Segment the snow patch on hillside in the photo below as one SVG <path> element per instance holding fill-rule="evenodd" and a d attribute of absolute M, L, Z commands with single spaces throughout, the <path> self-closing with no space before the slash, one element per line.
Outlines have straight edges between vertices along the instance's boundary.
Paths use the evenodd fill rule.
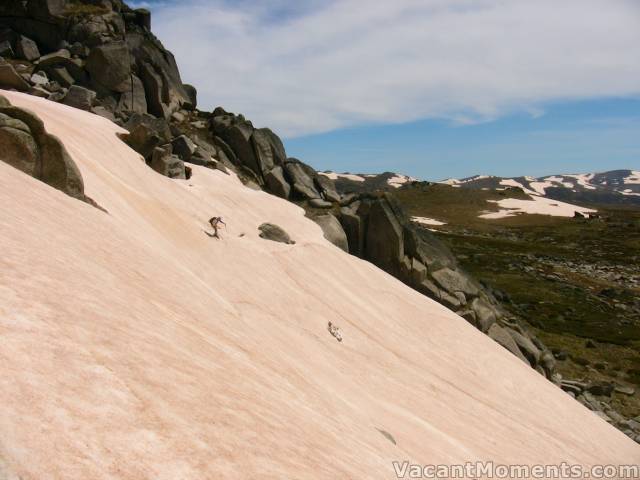
<path fill-rule="evenodd" d="M 388 179 L 387 182 L 390 186 L 397 188 L 401 187 L 407 183 L 410 183 L 418 180 L 415 178 L 403 175 L 397 174 L 395 176 Z"/>
<path fill-rule="evenodd" d="M 630 176 L 629 176 L 624 179 L 624 183 L 625 185 L 632 184 L 640 184 L 640 171 L 632 171 Z"/>
<path fill-rule="evenodd" d="M 499 200 L 489 200 L 487 201 L 498 205 L 502 209 L 496 212 L 485 212 L 479 215 L 479 218 L 490 219 L 499 219 L 524 214 L 534 214 L 567 217 L 573 217 L 576 211 L 583 214 L 594 213 L 598 210 L 586 208 L 536 195 L 532 195 L 529 200 L 510 198 Z"/>
<path fill-rule="evenodd" d="M 414 216 L 412 218 L 411 216 L 411 221 L 422 224 L 426 225 L 435 226 L 439 226 L 446 225 L 446 222 L 444 222 L 434 219 L 426 217 L 422 217 Z"/>
<path fill-rule="evenodd" d="M 357 175 L 348 173 L 324 172 L 318 172 L 318 173 L 327 177 L 334 181 L 340 178 L 342 178 L 353 181 L 360 182 L 364 182 L 366 179 L 361 176 Z"/>

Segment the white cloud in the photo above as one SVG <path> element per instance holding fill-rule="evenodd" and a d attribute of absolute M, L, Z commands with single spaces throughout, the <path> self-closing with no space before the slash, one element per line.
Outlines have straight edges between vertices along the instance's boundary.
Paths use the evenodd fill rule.
<path fill-rule="evenodd" d="M 459 123 L 486 121 L 517 110 L 540 116 L 547 101 L 640 94 L 640 2 L 629 0 L 404 0 L 385 1 L 353 0 L 302 3 L 273 0 L 267 2 L 186 0 L 177 5 L 154 8 L 153 30 L 177 58 L 184 80 L 197 86 L 201 107 L 221 106 L 244 114 L 259 126 L 265 125 L 288 137 L 369 123 L 394 123 L 426 118 L 443 118 Z"/>

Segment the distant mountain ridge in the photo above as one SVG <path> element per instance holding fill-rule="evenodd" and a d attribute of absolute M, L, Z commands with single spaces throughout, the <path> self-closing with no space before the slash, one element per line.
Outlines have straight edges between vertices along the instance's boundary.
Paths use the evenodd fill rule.
<path fill-rule="evenodd" d="M 567 174 L 550 175 L 542 177 L 521 176 L 515 177 L 505 177 L 486 175 L 477 175 L 460 179 L 450 178 L 436 183 L 446 184 L 456 188 L 495 190 L 499 191 L 511 187 L 521 188 L 527 194 L 563 201 L 593 204 L 640 205 L 640 170 L 620 169 L 597 173 Z M 348 173 L 339 173 L 331 171 L 318 172 L 333 180 L 339 192 L 347 192 L 362 193 L 376 191 L 391 191 L 418 181 L 418 179 L 403 174 L 392 172 L 386 172 L 378 174 Z"/>
<path fill-rule="evenodd" d="M 623 169 L 598 173 L 562 174 L 535 178 L 530 176 L 506 177 L 479 175 L 461 179 L 447 179 L 440 182 L 457 188 L 486 189 L 502 190 L 511 187 L 521 188 L 526 193 L 558 200 L 588 203 L 613 204 L 631 204 L 640 205 L 640 171 Z"/>

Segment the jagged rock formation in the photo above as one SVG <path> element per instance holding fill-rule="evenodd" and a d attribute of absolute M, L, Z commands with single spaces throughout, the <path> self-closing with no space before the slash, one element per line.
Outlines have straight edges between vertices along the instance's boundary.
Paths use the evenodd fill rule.
<path fill-rule="evenodd" d="M 513 319 L 507 319 L 493 296 L 481 285 L 460 268 L 452 254 L 436 237 L 414 225 L 389 195 L 354 194 L 342 195 L 337 192 L 333 180 L 297 159 L 287 157 L 281 140 L 269 129 L 257 129 L 241 115 L 234 115 L 218 107 L 209 118 L 209 130 L 199 134 L 218 147 L 217 155 L 236 169 L 245 182 L 301 205 L 310 217 L 320 225 L 327 239 L 342 249 L 371 262 L 420 292 L 450 308 L 486 334 L 494 324 L 492 338 L 506 335 L 514 341 L 500 343 L 547 377 L 552 378 L 554 367 L 553 354 Z"/>
<path fill-rule="evenodd" d="M 197 93 L 194 87 L 182 84 L 174 58 L 150 32 L 150 13 L 145 10 L 132 10 L 120 1 L 36 0 L 20 1 L 12 0 L 0 7 L 0 23 L 5 29 L 0 39 L 6 41 L 5 50 L 11 57 L 0 69 L 0 87 L 17 89 L 99 114 L 116 121 L 130 132 L 122 137 L 157 173 L 178 179 L 190 178 L 190 163 L 224 170 L 233 169 L 245 183 L 301 205 L 322 228 L 327 238 L 339 247 L 373 263 L 415 289 L 455 311 L 483 332 L 493 332 L 493 338 L 503 338 L 505 332 L 515 342 L 498 342 L 550 377 L 553 369 L 553 358 L 539 342 L 534 342 L 523 328 L 504 325 L 504 316 L 492 295 L 459 268 L 449 251 L 434 237 L 412 225 L 389 197 L 339 193 L 333 180 L 297 159 L 287 157 L 282 141 L 269 128 L 255 128 L 251 122 L 220 107 L 209 113 L 196 111 Z"/>
<path fill-rule="evenodd" d="M 92 91 L 94 99 L 89 105 L 85 100 L 82 108 L 112 111 L 117 117 L 125 122 L 131 113 L 150 113 L 158 117 L 167 118 L 181 108 L 191 110 L 196 107 L 196 90 L 191 86 L 182 84 L 175 59 L 150 32 L 150 13 L 143 9 L 133 10 L 119 0 L 90 1 L 68 0 L 7 0 L 0 5 L 0 44 L 4 44 L 3 54 L 7 62 L 0 66 L 0 87 L 25 91 L 57 101 L 62 101 L 71 96 L 65 103 L 76 105 L 75 99 L 79 91 L 73 89 L 74 85 Z"/>
<path fill-rule="evenodd" d="M 80 172 L 64 146 L 57 137 L 46 132 L 43 122 L 33 112 L 13 106 L 5 97 L 0 96 L 0 160 L 45 183 L 73 197 L 96 206 L 94 202 L 84 194 L 84 183 Z"/>

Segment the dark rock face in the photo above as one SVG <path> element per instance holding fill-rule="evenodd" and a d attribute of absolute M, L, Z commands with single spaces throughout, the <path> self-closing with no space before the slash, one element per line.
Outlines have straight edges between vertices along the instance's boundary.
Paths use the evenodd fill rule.
<path fill-rule="evenodd" d="M 197 91 L 195 87 L 189 84 L 183 84 L 184 91 L 187 95 L 189 102 L 184 104 L 184 107 L 189 110 L 195 110 L 197 107 Z"/>
<path fill-rule="evenodd" d="M 285 180 L 282 167 L 280 166 L 276 166 L 270 171 L 265 175 L 265 179 L 266 185 L 269 191 L 278 196 L 285 199 L 289 198 L 291 190 L 289 183 Z"/>
<path fill-rule="evenodd" d="M 0 96 L 0 159 L 27 174 L 63 192 L 72 197 L 94 204 L 91 200 L 84 195 L 84 186 L 82 177 L 77 167 L 58 138 L 46 132 L 43 122 L 34 114 L 26 110 L 11 106 L 5 98 Z"/>
<path fill-rule="evenodd" d="M 19 58 L 32 62 L 40 57 L 40 53 L 37 44 L 32 40 L 24 36 L 20 35 L 16 41 L 16 52 Z"/>
<path fill-rule="evenodd" d="M 88 111 L 91 110 L 96 98 L 96 93 L 86 88 L 75 85 L 72 85 L 68 91 L 62 102 L 67 105 L 76 108 Z"/>
<path fill-rule="evenodd" d="M 487 332 L 488 336 L 508 350 L 513 354 L 524 362 L 528 364 L 530 363 L 523 354 L 513 338 L 505 328 L 497 324 L 493 324 Z"/>
<path fill-rule="evenodd" d="M 86 69 L 90 75 L 91 81 L 96 88 L 109 90 L 122 93 L 131 91 L 131 71 L 129 53 L 127 46 L 124 42 L 114 42 L 107 44 L 94 47 L 91 51 L 86 61 Z"/>
<path fill-rule="evenodd" d="M 294 198 L 310 200 L 313 199 L 319 199 L 322 197 L 315 187 L 314 176 L 314 172 L 310 172 L 303 163 L 296 159 L 289 159 L 284 167 L 287 176 L 292 186 L 292 191 L 295 193 Z"/>
<path fill-rule="evenodd" d="M 13 66 L 9 64 L 0 64 L 0 87 L 6 89 L 13 89 L 24 92 L 29 90 L 30 86 L 15 70 Z"/>
<path fill-rule="evenodd" d="M 257 228 L 261 232 L 259 236 L 264 239 L 287 244 L 295 244 L 295 241 L 292 240 L 286 231 L 285 231 L 280 227 L 274 224 L 268 223 L 263 223 Z"/>
<path fill-rule="evenodd" d="M 167 118 L 180 108 L 196 109 L 196 90 L 190 86 L 183 86 L 174 58 L 150 32 L 150 15 L 148 11 L 131 9 L 119 0 L 28 0 L 5 0 L 0 7 L 0 33 L 0 47 L 5 43 L 17 57 L 32 63 L 47 74 L 63 91 L 57 91 L 47 85 L 39 85 L 36 93 L 57 102 L 65 97 L 66 89 L 75 85 L 97 92 L 97 103 L 125 123 L 131 113 L 150 113 L 156 116 Z M 0 86 L 28 92 L 32 86 L 7 66 L 0 67 Z"/>
<path fill-rule="evenodd" d="M 350 251 L 346 234 L 337 218 L 331 214 L 316 216 L 312 218 L 322 229 L 325 238 L 338 247 L 348 253 Z"/>
<path fill-rule="evenodd" d="M 153 152 L 151 161 L 149 165 L 154 170 L 162 175 L 175 179 L 187 179 L 187 172 L 183 161 L 172 153 L 170 144 L 163 148 L 159 147 L 155 148 Z"/>
<path fill-rule="evenodd" d="M 374 202 L 368 211 L 364 257 L 382 269 L 395 275 L 400 274 L 400 265 L 404 257 L 404 250 L 403 227 L 387 202 L 382 200 Z"/>

